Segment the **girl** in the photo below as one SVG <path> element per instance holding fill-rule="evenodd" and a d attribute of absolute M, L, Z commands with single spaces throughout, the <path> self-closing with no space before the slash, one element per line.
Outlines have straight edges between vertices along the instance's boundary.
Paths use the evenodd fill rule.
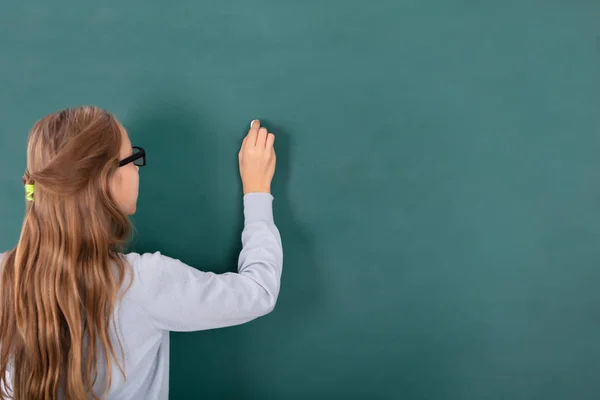
<path fill-rule="evenodd" d="M 160 254 L 125 254 L 121 251 L 130 231 L 128 216 L 135 212 L 138 193 L 139 168 L 146 163 L 145 150 L 132 146 L 126 130 L 110 113 L 95 107 L 80 107 L 51 114 L 37 122 L 31 131 L 28 143 L 27 168 L 24 177 L 27 205 L 21 234 L 16 248 L 0 256 L 0 399 L 32 400 L 43 399 L 168 399 L 169 331 L 194 331 L 242 324 L 272 311 L 278 298 L 283 258 L 281 238 L 273 219 L 270 187 L 275 168 L 274 136 L 254 120 L 239 152 L 239 167 L 244 193 L 244 229 L 241 236 L 243 248 L 239 256 L 238 273 L 215 274 L 194 269 L 177 260 Z"/>

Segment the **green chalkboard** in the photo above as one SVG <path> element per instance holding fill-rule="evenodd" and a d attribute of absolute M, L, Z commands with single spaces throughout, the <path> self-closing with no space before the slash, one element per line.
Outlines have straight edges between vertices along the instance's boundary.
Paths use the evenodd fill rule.
<path fill-rule="evenodd" d="M 148 165 L 143 169 L 133 251 L 160 251 L 206 271 L 235 271 L 242 225 L 242 202 L 236 151 L 251 119 L 258 118 L 276 134 L 277 170 L 273 187 L 275 217 L 284 241 L 285 260 L 280 301 L 272 314 L 245 325 L 220 330 L 171 335 L 171 399 L 316 399 L 343 398 L 439 400 L 599 399 L 600 395 L 600 47 L 599 1 L 338 0 L 122 1 L 89 2 L 55 1 L 4 2 L 0 7 L 0 248 L 10 249 L 17 241 L 24 205 L 21 177 L 25 168 L 25 140 L 32 123 L 45 114 L 71 105 L 96 104 L 113 112 L 129 130 L 133 142 L 148 150 Z"/>

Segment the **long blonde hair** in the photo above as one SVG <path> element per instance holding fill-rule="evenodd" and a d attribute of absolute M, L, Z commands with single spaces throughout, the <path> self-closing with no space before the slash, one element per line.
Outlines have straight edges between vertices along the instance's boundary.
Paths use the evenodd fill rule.
<path fill-rule="evenodd" d="M 35 124 L 30 133 L 27 152 L 27 166 L 23 184 L 34 184 L 33 201 L 27 201 L 23 226 L 17 246 L 6 255 L 0 275 L 0 400 L 13 396 L 15 400 L 55 399 L 61 394 L 66 400 L 99 399 L 92 389 L 98 376 L 97 364 L 101 356 L 106 363 L 107 391 L 111 381 L 111 360 L 117 361 L 116 351 L 109 334 L 115 308 L 128 273 L 127 266 L 120 252 L 129 236 L 130 222 L 111 197 L 109 182 L 117 169 L 122 139 L 121 126 L 111 114 L 97 107 L 79 107 L 65 110 L 46 116 Z M 7 370 L 10 363 L 13 381 L 7 383 Z"/>

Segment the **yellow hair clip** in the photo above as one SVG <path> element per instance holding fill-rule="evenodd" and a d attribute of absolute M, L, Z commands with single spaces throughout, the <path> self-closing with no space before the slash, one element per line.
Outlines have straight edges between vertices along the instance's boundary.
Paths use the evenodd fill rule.
<path fill-rule="evenodd" d="M 34 184 L 27 184 L 25 185 L 26 195 L 26 199 L 33 202 L 34 201 L 33 196 L 35 189 Z"/>

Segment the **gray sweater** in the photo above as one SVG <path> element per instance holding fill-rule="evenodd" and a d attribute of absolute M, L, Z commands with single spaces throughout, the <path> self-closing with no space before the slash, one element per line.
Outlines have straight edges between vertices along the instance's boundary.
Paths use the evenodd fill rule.
<path fill-rule="evenodd" d="M 237 273 L 217 274 L 198 270 L 158 252 L 151 254 L 128 253 L 125 257 L 133 271 L 133 283 L 116 310 L 117 328 L 123 347 L 124 357 L 121 361 L 126 373 L 126 381 L 113 364 L 112 383 L 107 399 L 119 399 L 162 400 L 168 398 L 169 386 L 169 331 L 196 331 L 238 325 L 255 319 L 272 311 L 278 298 L 282 270 L 283 256 L 281 237 L 273 219 L 272 205 L 273 197 L 266 193 L 252 193 L 244 196 L 244 214 L 245 222 L 242 238 L 243 249 L 240 253 Z M 104 389 L 105 365 L 99 365 L 98 383 L 94 389 L 100 395 Z M 119 355 L 115 333 L 111 334 Z"/>

